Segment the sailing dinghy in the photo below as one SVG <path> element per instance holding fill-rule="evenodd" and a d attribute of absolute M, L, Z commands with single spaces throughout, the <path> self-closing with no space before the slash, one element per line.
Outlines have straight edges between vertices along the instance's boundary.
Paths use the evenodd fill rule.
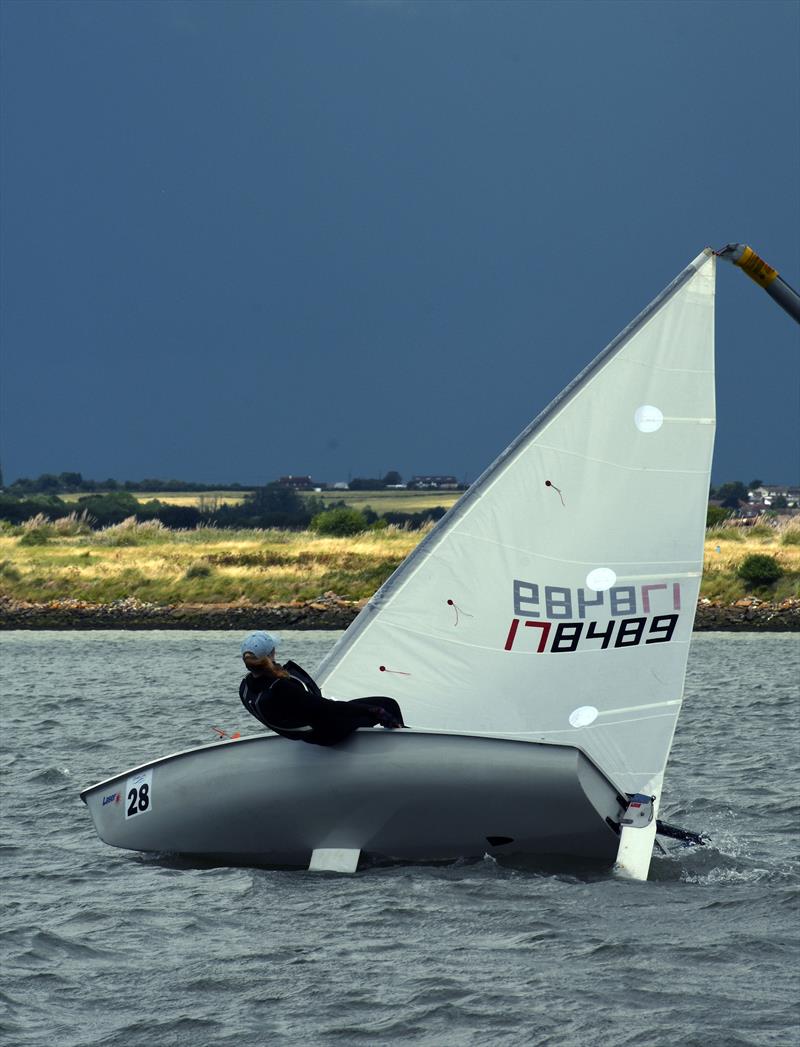
<path fill-rule="evenodd" d="M 401 860 L 439 860 L 488 854 L 597 860 L 639 879 L 647 878 L 665 769 L 680 707 L 703 561 L 704 528 L 714 433 L 714 318 L 715 256 L 703 251 L 497 458 L 373 597 L 320 666 L 316 677 L 325 694 L 342 700 L 383 692 L 398 699 L 410 730 L 365 729 L 333 749 L 289 741 L 268 733 L 175 753 L 102 781 L 82 792 L 100 838 L 113 846 L 228 862 L 354 870 L 361 853 Z"/>

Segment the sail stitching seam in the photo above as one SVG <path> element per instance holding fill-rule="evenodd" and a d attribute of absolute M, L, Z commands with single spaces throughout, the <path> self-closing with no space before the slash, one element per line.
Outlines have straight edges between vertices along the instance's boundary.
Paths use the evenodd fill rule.
<path fill-rule="evenodd" d="M 540 443 L 536 447 L 557 453 L 579 458 L 585 461 L 621 469 L 631 472 L 638 472 L 659 473 L 679 475 L 705 475 L 708 470 L 670 469 L 647 466 L 632 466 L 621 463 L 589 456 L 576 451 L 570 451 L 566 449 Z M 695 421 L 703 421 L 700 419 L 691 419 Z"/>
<path fill-rule="evenodd" d="M 515 552 L 550 561 L 587 567 L 595 565 L 598 560 L 572 560 L 562 556 L 552 557 L 537 550 L 527 549 L 510 545 L 485 536 L 459 529 L 459 536 L 467 537 L 476 541 L 485 542 Z M 604 562 L 627 567 L 638 566 L 642 564 L 653 564 L 652 560 L 623 561 L 605 558 Z M 665 572 L 661 571 L 655 571 L 640 575 L 625 575 L 622 580 L 642 580 L 661 577 Z M 670 577 L 680 577 L 691 578 L 700 577 L 702 572 L 698 570 L 690 571 L 669 571 Z M 679 564 L 683 565 L 694 562 L 685 559 L 677 561 L 660 560 L 659 565 L 669 567 Z M 443 564 L 448 563 L 445 559 L 433 552 L 431 558 L 436 557 Z"/>

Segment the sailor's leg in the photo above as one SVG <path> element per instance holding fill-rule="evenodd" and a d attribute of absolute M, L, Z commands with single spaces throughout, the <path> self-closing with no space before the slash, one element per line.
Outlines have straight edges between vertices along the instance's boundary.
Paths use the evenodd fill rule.
<path fill-rule="evenodd" d="M 397 701 L 390 697 L 386 696 L 372 696 L 352 700 L 348 702 L 349 706 L 365 705 L 379 708 L 390 715 L 392 719 L 396 721 L 398 726 L 403 727 L 405 726 L 403 719 L 402 712 Z"/>

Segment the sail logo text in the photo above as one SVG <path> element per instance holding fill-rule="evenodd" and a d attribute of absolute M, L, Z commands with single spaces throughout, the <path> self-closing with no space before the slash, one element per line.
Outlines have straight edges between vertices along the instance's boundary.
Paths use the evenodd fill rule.
<path fill-rule="evenodd" d="M 660 613 L 650 617 L 652 610 L 679 611 L 681 606 L 680 582 L 614 587 L 608 590 L 608 604 L 605 592 L 556 586 L 545 586 L 514 579 L 514 616 L 503 648 L 507 651 L 523 648 L 519 625 L 538 631 L 531 638 L 535 643 L 536 653 L 570 653 L 580 649 L 584 650 L 634 647 L 641 643 L 650 644 L 670 642 L 679 618 L 678 613 Z M 587 620 L 587 609 L 592 617 L 600 607 L 606 609 L 607 621 Z"/>
<path fill-rule="evenodd" d="M 594 617 L 597 608 L 606 606 L 606 592 L 580 588 L 573 590 L 569 587 L 553 586 L 541 587 L 534 583 L 513 579 L 514 614 L 523 618 L 535 618 L 544 617 L 552 620 Z M 652 583 L 639 586 L 615 586 L 608 590 L 608 616 L 621 617 L 640 613 L 647 615 L 653 612 L 677 611 L 681 609 L 680 582 L 666 583 Z M 543 588 L 543 599 L 539 594 Z"/>

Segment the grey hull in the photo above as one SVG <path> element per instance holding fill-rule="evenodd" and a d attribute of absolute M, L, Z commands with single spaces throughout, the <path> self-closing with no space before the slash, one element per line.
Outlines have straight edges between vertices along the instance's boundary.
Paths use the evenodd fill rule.
<path fill-rule="evenodd" d="M 622 813 L 618 790 L 580 750 L 575 747 L 469 735 L 373 729 L 360 731 L 336 748 L 326 748 L 266 735 L 213 744 L 157 760 L 97 784 L 82 792 L 101 840 L 113 846 L 141 851 L 170 853 L 234 863 L 305 866 L 317 848 L 352 849 L 397 860 L 441 860 L 493 854 L 572 857 L 614 862 L 620 839 L 615 827 Z"/>

